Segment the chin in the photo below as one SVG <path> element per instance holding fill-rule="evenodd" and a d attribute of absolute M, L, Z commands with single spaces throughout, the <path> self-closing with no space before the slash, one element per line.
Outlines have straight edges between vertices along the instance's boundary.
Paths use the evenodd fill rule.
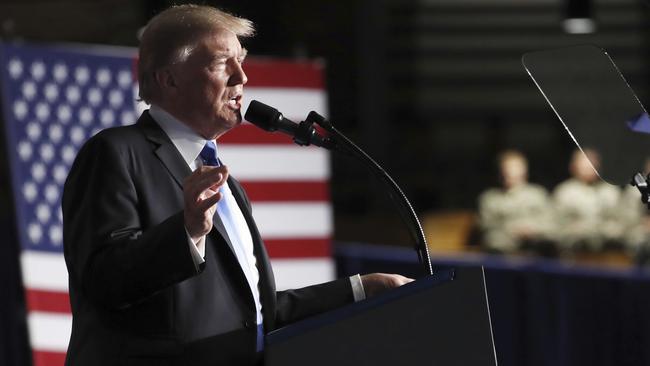
<path fill-rule="evenodd" d="M 242 124 L 242 120 L 241 118 L 235 121 L 229 121 L 219 126 L 220 128 L 216 131 L 212 131 L 214 132 L 210 134 L 212 137 L 212 139 L 217 139 L 225 134 L 231 130 Z"/>
<path fill-rule="evenodd" d="M 228 130 L 232 129 L 242 124 L 243 119 L 242 119 L 240 115 L 239 117 L 233 120 L 227 122 L 224 127 Z"/>

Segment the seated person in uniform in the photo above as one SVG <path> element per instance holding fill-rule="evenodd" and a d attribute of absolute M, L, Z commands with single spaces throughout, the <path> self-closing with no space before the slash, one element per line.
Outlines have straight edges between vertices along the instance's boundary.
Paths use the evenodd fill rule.
<path fill-rule="evenodd" d="M 571 177 L 557 186 L 553 194 L 557 226 L 557 238 L 560 249 L 566 253 L 578 251 L 587 251 L 594 252 L 603 250 L 607 246 L 621 246 L 625 229 L 619 214 L 621 192 L 619 188 L 601 180 L 596 171 L 601 163 L 598 153 L 592 149 L 585 149 L 584 153 L 577 148 L 572 155 L 569 169 Z"/>
<path fill-rule="evenodd" d="M 499 154 L 498 163 L 502 187 L 488 189 L 479 196 L 479 221 L 485 247 L 489 252 L 508 253 L 523 251 L 529 251 L 550 256 L 554 255 L 554 247 L 549 237 L 553 227 L 552 213 L 548 193 L 543 187 L 528 182 L 528 168 L 527 161 L 523 154 L 514 150 L 509 150 Z"/>

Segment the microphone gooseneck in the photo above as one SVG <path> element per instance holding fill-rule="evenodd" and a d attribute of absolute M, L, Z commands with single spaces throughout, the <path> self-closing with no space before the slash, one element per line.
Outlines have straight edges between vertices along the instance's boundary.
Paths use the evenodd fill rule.
<path fill-rule="evenodd" d="M 434 275 L 425 235 L 419 220 L 410 202 L 399 186 L 383 168 L 358 146 L 339 131 L 326 119 L 314 111 L 310 112 L 305 121 L 298 124 L 287 119 L 276 109 L 258 101 L 252 100 L 244 118 L 262 129 L 271 132 L 280 131 L 293 137 L 294 142 L 300 145 L 307 145 L 311 144 L 351 155 L 359 159 L 389 188 L 388 194 L 392 202 L 397 206 L 400 216 L 409 229 L 410 234 L 416 242 L 415 247 L 419 260 L 429 275 Z M 314 123 L 323 128 L 330 135 L 326 137 L 320 136 L 313 126 Z"/>

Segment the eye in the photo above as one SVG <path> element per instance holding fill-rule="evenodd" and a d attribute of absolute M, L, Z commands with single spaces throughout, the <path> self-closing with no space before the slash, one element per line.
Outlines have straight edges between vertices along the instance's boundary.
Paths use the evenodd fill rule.
<path fill-rule="evenodd" d="M 211 62 L 208 67 L 211 70 L 217 70 L 225 68 L 225 67 L 227 63 L 227 59 L 223 58 L 219 58 L 221 59 L 216 59 Z"/>

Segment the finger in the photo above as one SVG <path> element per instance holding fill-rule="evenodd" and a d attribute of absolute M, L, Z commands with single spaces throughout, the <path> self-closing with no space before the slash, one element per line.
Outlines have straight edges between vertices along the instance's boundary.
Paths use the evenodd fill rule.
<path fill-rule="evenodd" d="M 222 194 L 221 193 L 217 193 L 209 197 L 199 201 L 195 207 L 195 210 L 198 212 L 204 213 L 216 204 L 217 204 L 220 199 L 222 198 Z"/>
<path fill-rule="evenodd" d="M 202 176 L 203 176 L 209 172 L 213 171 L 218 170 L 217 167 L 205 166 L 201 166 L 193 171 L 189 176 L 185 178 L 184 183 L 190 183 L 195 182 L 200 180 Z"/>
<path fill-rule="evenodd" d="M 202 166 L 193 171 L 185 180 L 186 183 L 197 183 L 205 179 L 210 179 L 210 176 L 215 175 L 226 170 L 220 167 L 208 166 Z"/>
<path fill-rule="evenodd" d="M 219 183 L 223 181 L 223 173 L 219 172 L 214 173 L 210 172 L 210 175 L 205 177 L 201 177 L 201 179 L 189 185 L 186 189 L 188 189 L 191 196 L 195 198 L 195 200 L 199 200 L 205 191 L 209 189 L 214 186 L 219 186 Z"/>
<path fill-rule="evenodd" d="M 400 275 L 394 274 L 396 275 L 390 275 L 392 278 L 393 286 L 398 287 L 404 285 L 413 281 L 413 279 Z"/>
<path fill-rule="evenodd" d="M 185 197 L 190 197 L 198 201 L 198 196 L 208 187 L 202 187 L 201 182 L 213 175 L 216 176 L 220 173 L 215 170 L 202 169 L 202 168 L 197 169 L 189 176 L 183 181 L 183 189 Z"/>
<path fill-rule="evenodd" d="M 202 167 L 197 179 L 195 187 L 200 187 L 202 191 L 212 186 L 221 185 L 225 182 L 228 176 L 228 168 L 225 166 L 218 167 Z"/>
<path fill-rule="evenodd" d="M 215 181 L 220 174 L 224 174 L 227 170 L 221 167 L 204 166 L 196 170 L 193 174 L 195 174 L 195 184 L 202 184 L 207 181 Z"/>
<path fill-rule="evenodd" d="M 399 276 L 400 278 L 407 283 L 415 281 L 414 280 L 414 279 L 400 275 Z"/>
<path fill-rule="evenodd" d="M 229 175 L 227 171 L 223 174 L 223 175 L 221 180 L 220 180 L 208 188 L 217 191 L 220 187 L 227 183 L 227 182 Z"/>

